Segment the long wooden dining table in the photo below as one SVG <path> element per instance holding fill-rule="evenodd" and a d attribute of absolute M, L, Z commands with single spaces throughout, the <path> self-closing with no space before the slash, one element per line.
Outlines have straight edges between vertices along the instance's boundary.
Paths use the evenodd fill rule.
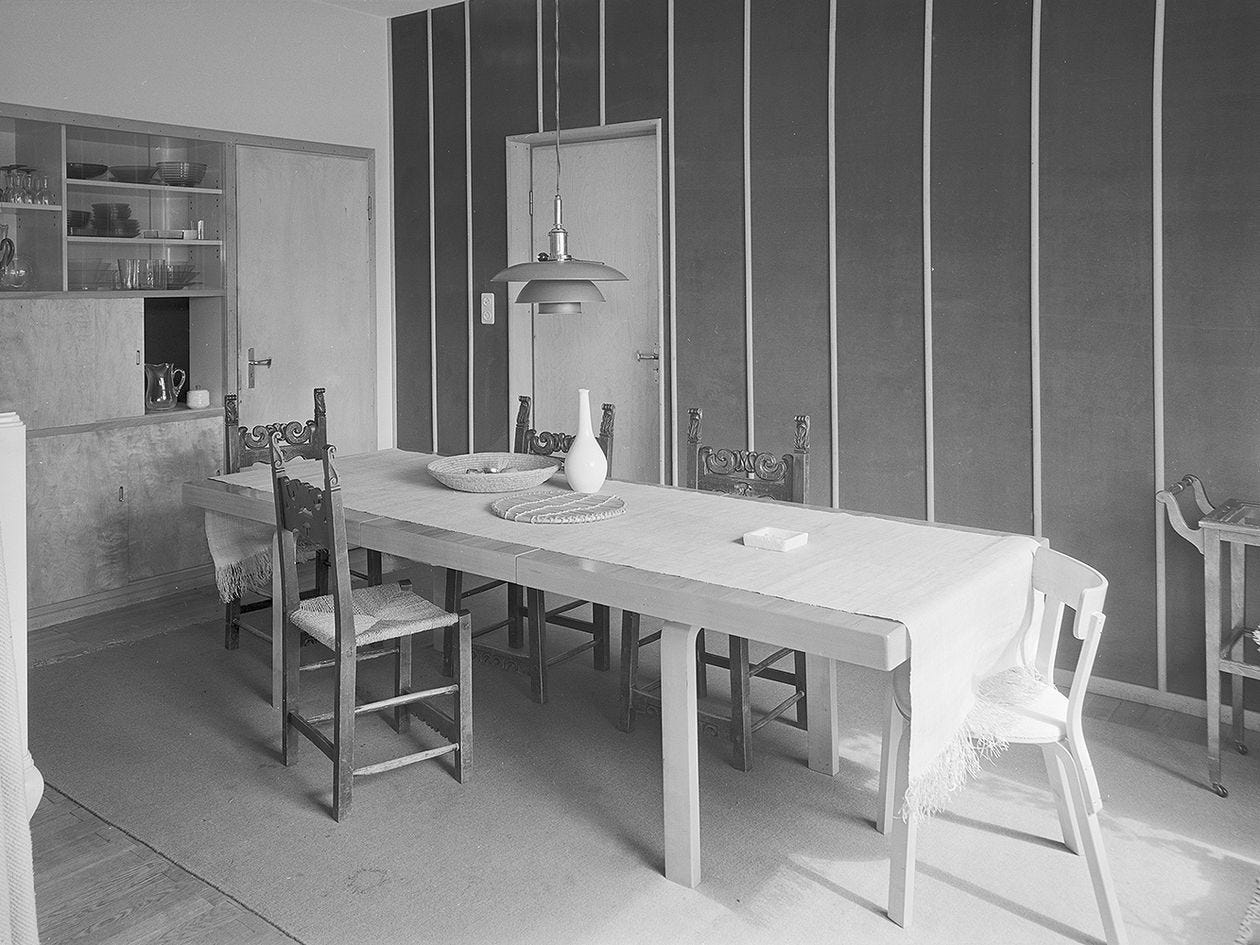
<path fill-rule="evenodd" d="M 720 567 L 710 577 L 682 576 L 654 569 L 652 549 L 626 549 L 602 523 L 558 526 L 507 522 L 493 516 L 488 507 L 496 496 L 454 492 L 436 482 L 425 468 L 435 456 L 392 449 L 337 458 L 350 544 L 439 568 L 456 569 L 663 619 L 660 654 L 665 876 L 690 888 L 701 880 L 696 653 L 695 641 L 701 627 L 807 653 L 809 767 L 830 776 L 838 771 L 839 729 L 836 724 L 835 679 L 837 661 L 889 672 L 909 658 L 907 627 L 896 621 L 778 597 L 731 573 L 721 572 L 720 562 L 755 553 L 757 569 L 790 571 L 801 561 L 788 554 L 744 548 L 738 539 L 744 529 L 740 521 L 718 522 L 734 534 L 715 540 L 712 529 L 697 525 L 714 511 L 703 503 L 717 497 L 765 525 L 775 525 L 781 507 L 666 487 L 609 481 L 603 489 L 625 498 L 628 514 L 649 515 L 657 504 L 676 520 L 658 527 L 671 535 L 661 553 L 715 559 Z M 229 476 L 183 484 L 183 502 L 190 506 L 256 523 L 275 522 L 269 470 L 264 464 Z M 808 522 L 821 535 L 836 522 L 834 510 L 793 507 L 793 528 Z M 316 482 L 323 480 L 320 463 L 290 464 L 290 474 Z M 678 518 L 694 506 L 696 516 Z M 648 562 L 634 567 L 626 560 Z"/>

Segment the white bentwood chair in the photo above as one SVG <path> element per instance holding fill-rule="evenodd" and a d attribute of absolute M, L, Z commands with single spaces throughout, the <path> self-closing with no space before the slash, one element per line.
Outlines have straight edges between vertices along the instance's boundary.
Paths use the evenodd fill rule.
<path fill-rule="evenodd" d="M 1040 621 L 1031 621 L 1027 646 L 1036 648 L 1034 667 L 1044 680 L 1052 680 L 1064 608 L 1071 609 L 1073 636 L 1083 641 L 1069 694 L 1063 695 L 1050 681 L 1029 703 L 1009 706 L 1015 720 L 1001 735 L 1010 743 L 1041 746 L 1065 844 L 1072 853 L 1083 853 L 1091 875 L 1108 945 L 1124 945 L 1127 940 L 1103 845 L 1098 817 L 1103 804 L 1084 738 L 1081 713 L 1105 618 L 1102 610 L 1109 583 L 1098 571 L 1064 554 L 1042 547 L 1037 551 L 1033 569 L 1033 586 L 1044 602 Z M 881 767 L 878 830 L 892 833 L 888 915 L 897 925 L 908 926 L 912 912 L 917 824 L 914 817 L 904 818 L 897 807 L 908 785 L 910 700 L 908 670 L 905 664 L 893 674 Z"/>

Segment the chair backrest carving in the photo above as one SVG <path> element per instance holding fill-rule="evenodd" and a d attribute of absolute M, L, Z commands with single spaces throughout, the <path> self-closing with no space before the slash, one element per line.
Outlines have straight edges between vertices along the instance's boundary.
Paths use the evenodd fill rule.
<path fill-rule="evenodd" d="M 287 444 L 283 430 L 277 429 L 270 432 L 268 449 L 272 478 L 279 551 L 279 561 L 275 564 L 280 569 L 285 616 L 299 606 L 300 594 L 297 571 L 297 541 L 327 554 L 331 567 L 331 587 L 339 617 L 337 631 L 340 637 L 342 624 L 352 628 L 349 608 L 351 583 L 343 504 L 338 476 L 334 463 L 336 448 L 326 444 L 320 452 L 324 470 L 324 488 L 288 476 L 285 465 Z M 342 615 L 343 604 L 347 612 Z"/>
<path fill-rule="evenodd" d="M 533 403 L 529 396 L 519 395 L 513 452 L 547 456 L 566 454 L 571 447 L 576 434 L 539 431 L 529 426 Z M 612 403 L 603 403 L 599 432 L 595 437 L 608 461 L 608 474 L 612 475 L 612 455 L 615 408 Z"/>
<path fill-rule="evenodd" d="M 702 410 L 693 406 L 689 411 L 687 442 L 687 486 L 695 489 L 728 493 L 748 497 L 767 498 L 804 504 L 808 489 L 808 470 L 810 418 L 806 415 L 794 416 L 793 450 L 778 456 L 770 451 L 753 451 L 745 449 L 715 449 L 701 443 Z"/>
<path fill-rule="evenodd" d="M 233 473 L 259 462 L 270 462 L 271 435 L 277 431 L 281 436 L 281 448 L 284 459 L 304 458 L 321 460 L 327 441 L 327 423 L 325 397 L 325 389 L 317 388 L 313 390 L 314 410 L 312 419 L 304 421 L 275 422 L 251 427 L 239 426 L 238 397 L 234 394 L 224 396 L 226 473 Z"/>

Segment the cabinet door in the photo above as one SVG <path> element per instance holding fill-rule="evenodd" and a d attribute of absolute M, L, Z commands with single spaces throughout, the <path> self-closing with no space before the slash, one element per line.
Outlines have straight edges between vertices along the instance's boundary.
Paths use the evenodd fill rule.
<path fill-rule="evenodd" d="M 344 455 L 376 448 L 376 354 L 372 248 L 368 215 L 369 169 L 364 159 L 270 148 L 240 146 L 236 148 L 237 180 L 237 272 L 241 422 L 246 425 L 311 418 L 313 387 L 327 388 L 329 441 Z M 255 387 L 249 387 L 246 359 L 251 347 L 257 359 L 271 358 L 271 365 L 255 369 Z"/>
<path fill-rule="evenodd" d="M 134 581 L 209 563 L 202 511 L 184 507 L 181 496 L 182 482 L 217 475 L 222 464 L 222 421 L 215 417 L 139 426 L 115 431 L 116 449 L 126 456 L 127 505 L 126 512 L 128 577 Z"/>
<path fill-rule="evenodd" d="M 144 299 L 59 299 L 0 300 L 0 411 L 17 411 L 32 430 L 144 415 L 144 374 L 136 354 L 144 348 Z"/>
<path fill-rule="evenodd" d="M 35 608 L 122 586 L 128 581 L 127 505 L 124 485 L 125 454 L 110 448 L 110 432 L 90 432 L 46 437 L 30 437 L 27 448 L 28 572 L 29 607 Z"/>

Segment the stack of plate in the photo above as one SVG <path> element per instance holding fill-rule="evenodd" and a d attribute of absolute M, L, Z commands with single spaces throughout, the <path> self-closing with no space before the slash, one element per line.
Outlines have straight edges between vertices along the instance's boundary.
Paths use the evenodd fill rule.
<path fill-rule="evenodd" d="M 74 228 L 80 228 L 88 225 L 91 215 L 88 211 L 80 210 L 66 210 L 67 226 Z"/>
<path fill-rule="evenodd" d="M 93 203 L 93 225 L 97 236 L 121 238 L 132 238 L 138 235 L 140 227 L 139 221 L 130 219 L 131 213 L 130 205 L 125 203 Z"/>
<path fill-rule="evenodd" d="M 109 171 L 111 176 L 114 180 L 125 183 L 146 184 L 152 181 L 157 169 L 152 166 L 110 166 Z"/>
<path fill-rule="evenodd" d="M 157 174 L 165 185 L 172 186 L 185 186 L 194 187 L 200 184 L 206 172 L 208 166 L 204 163 L 192 162 L 157 162 Z"/>

